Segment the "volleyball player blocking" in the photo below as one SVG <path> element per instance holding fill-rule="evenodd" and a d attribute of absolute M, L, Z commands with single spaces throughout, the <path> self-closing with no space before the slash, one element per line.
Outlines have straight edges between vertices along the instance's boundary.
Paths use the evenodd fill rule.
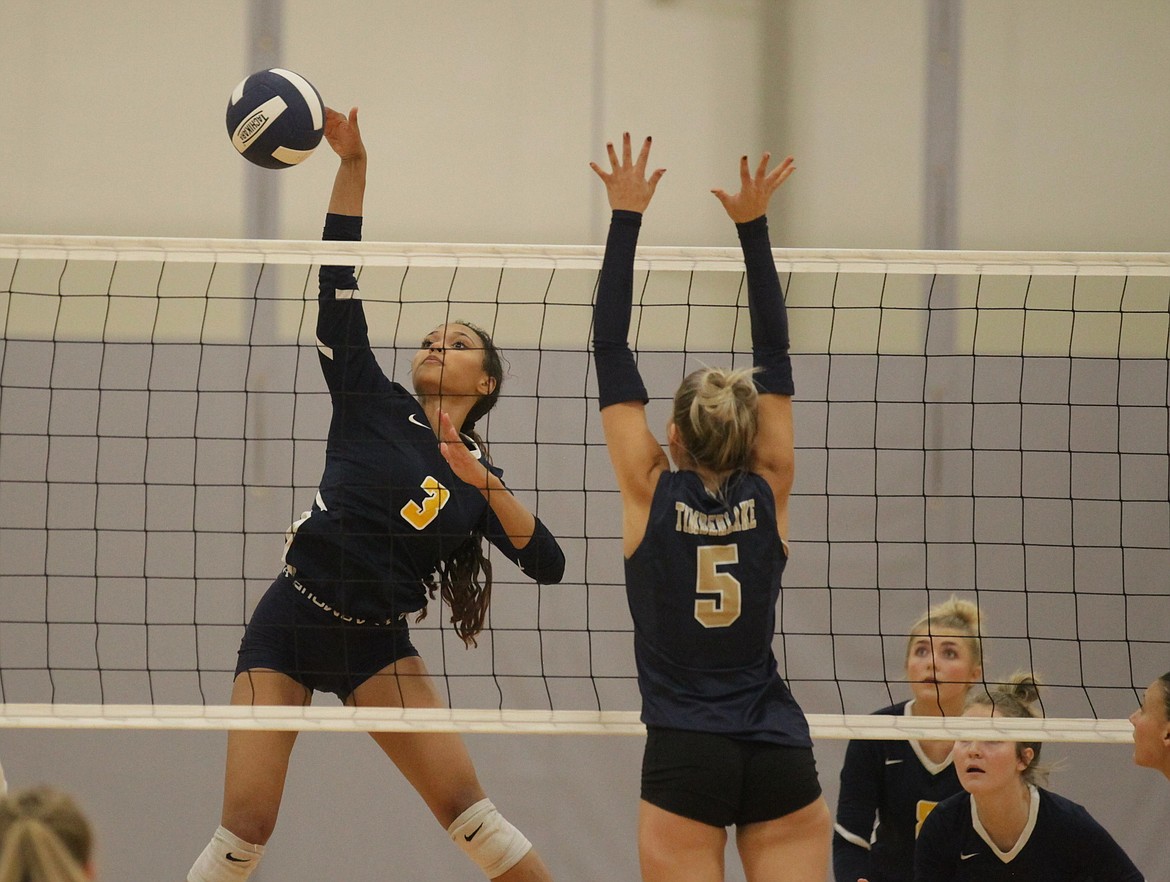
<path fill-rule="evenodd" d="M 737 228 L 746 264 L 754 368 L 742 370 L 704 368 L 688 375 L 677 390 L 667 431 L 670 460 L 646 423 L 648 396 L 627 341 L 632 308 L 634 256 L 640 224 L 665 169 L 646 173 L 651 144 L 647 137 L 635 159 L 628 132 L 622 139 L 621 156 L 608 144 L 609 172 L 590 164 L 606 186 L 612 216 L 594 311 L 594 351 L 604 435 L 621 494 L 626 591 L 634 623 L 634 647 L 647 741 L 644 752 L 638 827 L 639 858 L 644 882 L 716 882 L 723 879 L 726 827 L 735 826 L 737 847 L 748 882 L 823 882 L 829 865 L 830 815 L 819 785 L 806 718 L 780 675 L 772 649 L 776 607 L 787 557 L 788 500 L 793 478 L 792 378 L 786 309 L 771 250 L 765 213 L 772 195 L 794 170 L 791 156 L 770 171 L 767 153 L 753 171 L 742 157 L 738 193 L 713 190 Z"/>

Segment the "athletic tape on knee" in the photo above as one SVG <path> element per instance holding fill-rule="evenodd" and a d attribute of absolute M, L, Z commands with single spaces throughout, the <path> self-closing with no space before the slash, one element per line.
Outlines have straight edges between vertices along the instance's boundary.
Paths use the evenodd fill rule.
<path fill-rule="evenodd" d="M 193 865 L 187 877 L 187 882 L 244 882 L 254 871 L 264 852 L 264 846 L 247 843 L 222 826 L 219 826 L 212 839 Z"/>
<path fill-rule="evenodd" d="M 522 833 L 501 815 L 490 800 L 485 798 L 465 810 L 448 828 L 448 832 L 453 841 L 472 859 L 489 878 L 495 878 L 512 868 L 531 850 L 532 846 Z"/>

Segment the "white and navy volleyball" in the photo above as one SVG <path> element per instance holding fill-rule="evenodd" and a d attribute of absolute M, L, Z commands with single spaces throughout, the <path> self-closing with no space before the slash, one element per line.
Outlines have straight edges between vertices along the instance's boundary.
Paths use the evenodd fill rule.
<path fill-rule="evenodd" d="M 237 151 L 250 161 L 265 168 L 278 169 L 298 164 L 310 155 L 322 139 L 324 122 L 324 107 L 320 95 L 312 84 L 303 77 L 289 70 L 275 68 L 254 73 L 240 82 L 232 92 L 226 111 L 227 130 Z"/>

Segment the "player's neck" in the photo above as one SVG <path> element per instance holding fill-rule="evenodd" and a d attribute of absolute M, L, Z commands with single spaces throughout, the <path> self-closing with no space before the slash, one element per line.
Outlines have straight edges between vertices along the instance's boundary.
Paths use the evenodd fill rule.
<path fill-rule="evenodd" d="M 995 791 L 972 795 L 980 822 L 997 847 L 1002 851 L 1009 851 L 1015 846 L 1027 825 L 1031 808 L 1032 791 L 1022 778 L 1010 786 Z"/>
<path fill-rule="evenodd" d="M 966 700 L 965 693 L 953 699 L 940 701 L 936 697 L 926 698 L 916 696 L 911 707 L 911 716 L 952 717 L 961 716 L 965 708 Z"/>
<path fill-rule="evenodd" d="M 437 436 L 440 424 L 439 415 L 440 410 L 446 411 L 457 431 L 463 432 L 462 427 L 476 399 L 465 396 L 419 395 L 418 400 Z"/>

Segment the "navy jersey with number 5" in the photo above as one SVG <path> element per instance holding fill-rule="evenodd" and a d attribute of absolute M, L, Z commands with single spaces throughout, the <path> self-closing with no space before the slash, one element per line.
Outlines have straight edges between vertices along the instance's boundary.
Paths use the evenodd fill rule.
<path fill-rule="evenodd" d="M 655 490 L 644 539 L 625 563 L 627 596 L 635 628 L 635 652 L 642 703 L 642 721 L 647 725 L 717 734 L 810 748 L 811 741 L 805 716 L 780 676 L 772 648 L 776 605 L 787 558 L 778 535 L 773 491 L 760 475 L 744 471 L 729 478 L 720 497 L 709 492 L 697 472 L 662 472 Z"/>

